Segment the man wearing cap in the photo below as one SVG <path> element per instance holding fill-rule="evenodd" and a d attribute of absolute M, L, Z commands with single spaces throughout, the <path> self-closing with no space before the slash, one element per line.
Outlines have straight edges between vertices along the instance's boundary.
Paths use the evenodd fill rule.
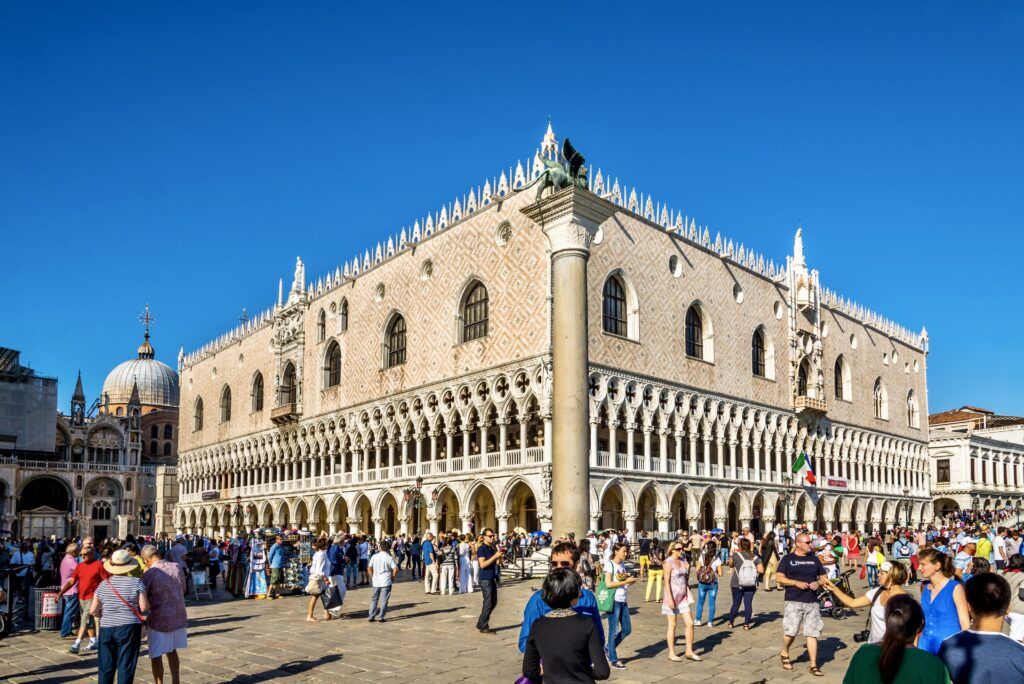
<path fill-rule="evenodd" d="M 98 654 L 98 684 L 114 684 L 115 671 L 119 682 L 133 682 L 141 643 L 142 624 L 149 609 L 145 587 L 141 579 L 130 576 L 131 571 L 139 565 L 126 549 L 117 549 L 102 566 L 107 575 L 96 590 L 90 610 L 93 616 L 101 619 Z"/>
<path fill-rule="evenodd" d="M 973 537 L 964 537 L 959 549 L 953 560 L 953 565 L 956 577 L 956 579 L 963 581 L 964 574 L 970 574 L 970 567 L 977 548 L 977 544 Z"/>
<path fill-rule="evenodd" d="M 162 684 L 164 672 L 162 657 L 167 656 L 172 684 L 179 683 L 179 662 L 178 650 L 187 648 L 187 616 L 184 598 L 185 578 L 179 566 L 163 559 L 155 546 L 144 546 L 141 555 L 148 568 L 142 578 L 151 608 L 151 613 L 147 621 L 148 633 L 148 652 L 155 683 Z"/>

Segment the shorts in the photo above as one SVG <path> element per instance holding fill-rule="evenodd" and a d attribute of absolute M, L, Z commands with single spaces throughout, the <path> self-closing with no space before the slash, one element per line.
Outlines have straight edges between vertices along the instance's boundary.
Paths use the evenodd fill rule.
<path fill-rule="evenodd" d="M 824 628 L 824 623 L 821 622 L 821 610 L 816 603 L 803 603 L 799 601 L 786 601 L 782 613 L 782 634 L 788 637 L 796 637 L 802 625 L 804 629 L 804 636 L 816 639 L 821 636 L 821 632 Z"/>
<path fill-rule="evenodd" d="M 366 572 L 368 569 L 368 559 L 358 559 L 358 568 L 360 572 Z"/>
<path fill-rule="evenodd" d="M 688 600 L 676 605 L 678 606 L 673 610 L 670 606 L 663 604 L 661 612 L 662 615 L 680 615 L 684 613 L 689 614 L 690 610 L 690 603 Z"/>
<path fill-rule="evenodd" d="M 645 567 L 649 567 L 649 555 L 638 555 L 638 563 L 641 568 Z"/>
<path fill-rule="evenodd" d="M 792 601 L 786 601 L 784 605 L 783 625 L 784 635 L 788 637 L 796 637 L 801 630 L 804 637 L 819 638 L 824 627 L 818 603 L 808 603 Z"/>
<path fill-rule="evenodd" d="M 168 653 L 181 649 L 187 648 L 187 628 L 184 627 L 170 632 L 163 632 L 152 630 L 148 630 L 148 653 L 150 659 L 156 659 Z"/>
<path fill-rule="evenodd" d="M 90 610 L 93 599 L 80 599 L 80 619 L 85 625 L 87 629 L 95 629 L 95 618 L 90 614 Z"/>
<path fill-rule="evenodd" d="M 284 574 L 283 569 L 279 568 L 271 568 L 270 585 L 273 586 L 279 586 L 284 584 Z"/>

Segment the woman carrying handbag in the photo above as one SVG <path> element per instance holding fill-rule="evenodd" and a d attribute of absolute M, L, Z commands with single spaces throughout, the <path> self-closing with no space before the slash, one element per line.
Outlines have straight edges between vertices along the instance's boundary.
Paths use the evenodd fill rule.
<path fill-rule="evenodd" d="M 90 609 L 90 614 L 100 619 L 98 646 L 98 684 L 113 684 L 116 675 L 118 684 L 129 684 L 133 682 L 141 644 L 142 626 L 150 606 L 142 579 L 129 576 L 130 571 L 139 566 L 127 550 L 119 549 L 111 554 L 110 558 L 103 563 L 103 568 L 110 576 L 101 582 L 97 588 Z"/>

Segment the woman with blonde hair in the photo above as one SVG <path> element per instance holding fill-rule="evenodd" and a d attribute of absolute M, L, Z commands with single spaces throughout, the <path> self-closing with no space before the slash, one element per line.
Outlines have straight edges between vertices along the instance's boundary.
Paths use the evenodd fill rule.
<path fill-rule="evenodd" d="M 880 643 L 885 632 L 885 606 L 892 597 L 907 593 L 902 587 L 909 580 L 909 573 L 904 565 L 885 561 L 879 566 L 878 577 L 879 586 L 870 589 L 863 596 L 857 597 L 850 596 L 837 587 L 832 581 L 825 581 L 825 587 L 835 595 L 843 604 L 852 609 L 869 607 L 869 628 L 868 643 Z"/>

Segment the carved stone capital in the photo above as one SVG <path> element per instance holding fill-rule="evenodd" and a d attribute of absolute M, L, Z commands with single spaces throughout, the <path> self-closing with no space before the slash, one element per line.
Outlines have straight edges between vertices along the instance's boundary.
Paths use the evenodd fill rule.
<path fill-rule="evenodd" d="M 606 219 L 614 214 L 616 207 L 586 190 L 574 186 L 522 209 L 522 213 L 539 225 L 549 240 L 551 252 L 553 256 L 566 251 L 588 254 L 591 243 L 599 225 Z"/>

